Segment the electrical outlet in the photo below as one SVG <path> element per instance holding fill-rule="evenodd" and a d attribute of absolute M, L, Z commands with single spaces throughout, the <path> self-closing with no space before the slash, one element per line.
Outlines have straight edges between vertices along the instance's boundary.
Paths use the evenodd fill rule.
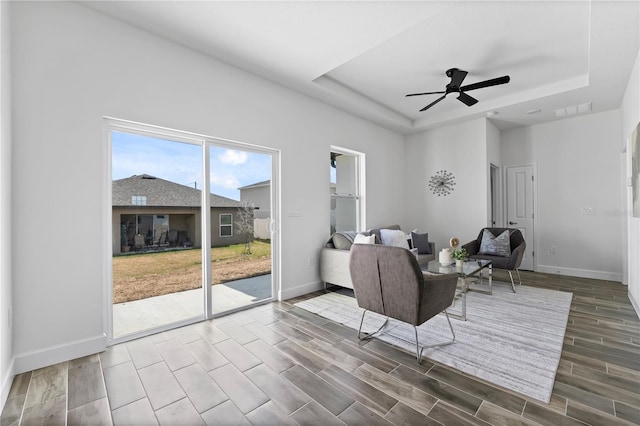
<path fill-rule="evenodd" d="M 551 247 L 550 245 L 550 254 L 557 254 L 557 247 L 556 245 L 552 245 Z"/>

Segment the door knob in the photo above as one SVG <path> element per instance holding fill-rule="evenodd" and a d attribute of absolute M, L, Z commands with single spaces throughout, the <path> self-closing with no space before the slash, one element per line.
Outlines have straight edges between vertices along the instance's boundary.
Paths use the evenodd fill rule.
<path fill-rule="evenodd" d="M 509 221 L 509 223 L 508 221 L 509 225 L 515 225 L 518 223 L 516 222 Z"/>

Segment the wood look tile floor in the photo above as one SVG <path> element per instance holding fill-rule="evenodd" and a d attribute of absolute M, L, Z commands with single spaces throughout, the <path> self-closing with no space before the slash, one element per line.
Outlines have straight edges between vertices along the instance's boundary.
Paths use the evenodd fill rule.
<path fill-rule="evenodd" d="M 412 355 L 375 340 L 359 344 L 354 331 L 295 307 L 293 303 L 316 295 L 312 294 L 293 300 L 256 307 L 246 311 L 114 346 L 104 352 L 16 376 L 1 416 L 1 425 L 61 424 L 184 425 L 190 424 L 247 425 L 487 425 L 608 425 L 640 424 L 640 322 L 628 299 L 627 288 L 619 283 L 524 272 L 522 276 L 524 285 L 574 292 L 564 345 L 551 401 L 545 405 L 425 360 L 419 366 Z M 497 279 L 506 279 L 498 272 Z"/>

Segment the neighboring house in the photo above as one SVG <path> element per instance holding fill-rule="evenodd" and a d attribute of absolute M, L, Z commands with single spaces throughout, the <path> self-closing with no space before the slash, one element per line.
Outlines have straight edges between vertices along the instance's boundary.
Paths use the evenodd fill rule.
<path fill-rule="evenodd" d="M 240 192 L 240 199 L 242 202 L 246 201 L 252 203 L 255 208 L 254 213 L 254 217 L 257 219 L 266 219 L 270 218 L 271 214 L 270 208 L 271 204 L 270 196 L 271 190 L 271 184 L 269 179 L 264 181 L 255 183 L 238 188 Z"/>
<path fill-rule="evenodd" d="M 142 236 L 145 245 L 150 246 L 169 243 L 176 246 L 201 247 L 201 194 L 200 190 L 149 175 L 143 174 L 113 181 L 112 194 L 113 253 L 117 254 L 136 247 L 136 235 Z M 210 193 L 211 217 L 211 247 L 243 243 L 245 238 L 237 232 L 235 224 L 238 219 L 238 209 L 242 207 L 241 202 Z"/>
<path fill-rule="evenodd" d="M 254 219 L 253 223 L 254 229 L 254 237 L 260 239 L 267 240 L 271 240 L 271 209 L 271 180 L 266 180 L 238 188 L 240 192 L 240 199 L 242 203 L 247 202 L 254 206 Z"/>

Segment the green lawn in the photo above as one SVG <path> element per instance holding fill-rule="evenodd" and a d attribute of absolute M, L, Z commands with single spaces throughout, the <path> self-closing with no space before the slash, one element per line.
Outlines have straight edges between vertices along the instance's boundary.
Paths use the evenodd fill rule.
<path fill-rule="evenodd" d="M 202 287 L 202 253 L 201 249 L 192 249 L 134 254 L 113 257 L 113 279 L 114 303 L 118 303 Z M 212 285 L 271 272 L 271 247 L 269 242 L 259 241 L 254 241 L 251 246 L 251 255 L 245 254 L 245 244 L 211 248 L 212 267 Z"/>

